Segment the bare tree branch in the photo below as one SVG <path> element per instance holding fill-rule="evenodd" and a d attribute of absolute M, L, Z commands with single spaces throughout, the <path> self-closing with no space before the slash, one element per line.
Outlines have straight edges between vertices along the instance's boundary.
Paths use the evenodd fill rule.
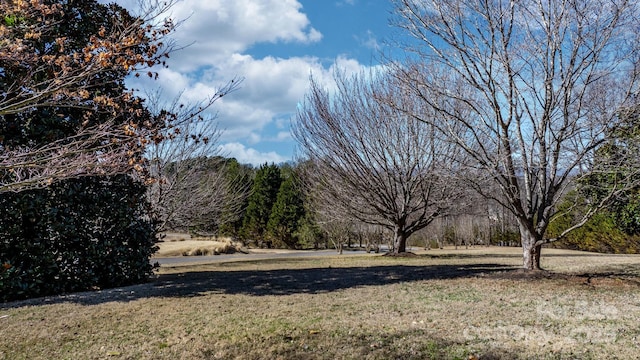
<path fill-rule="evenodd" d="M 124 90 L 118 93 L 106 93 L 101 90 L 108 84 L 115 84 L 126 74 L 140 75 L 140 71 L 147 71 L 147 76 L 154 77 L 158 75 L 145 69 L 164 65 L 164 60 L 173 49 L 172 42 L 165 37 L 173 30 L 174 23 L 164 15 L 176 1 L 140 0 L 141 10 L 138 17 L 133 17 L 116 5 L 104 5 L 113 23 L 107 28 L 103 26 L 78 48 L 73 39 L 59 34 L 57 29 L 65 17 L 63 5 L 39 1 L 11 1 L 0 2 L 0 12 L 4 15 L 0 25 L 0 70 L 2 86 L 0 93 L 0 124 L 4 124 L 7 118 L 19 118 L 27 128 L 32 114 L 40 109 L 50 108 L 60 112 L 60 122 L 68 121 L 64 113 L 70 109 L 81 109 L 84 113 L 74 134 L 66 139 L 54 139 L 45 144 L 19 143 L 0 133 L 0 192 L 17 191 L 46 186 L 55 181 L 86 175 L 105 175 L 142 169 L 143 160 L 139 155 L 144 146 L 153 138 L 154 124 L 139 122 L 145 115 L 139 98 Z M 101 124 L 93 123 L 96 114 L 112 118 Z"/>
<path fill-rule="evenodd" d="M 221 225 L 236 220 L 249 190 L 239 179 L 229 178 L 225 163 L 219 148 L 219 139 L 222 132 L 217 126 L 217 114 L 208 114 L 216 101 L 234 91 L 240 86 L 241 80 L 233 79 L 217 91 L 214 95 L 199 103 L 184 105 L 178 96 L 169 104 L 162 104 L 162 93 L 148 94 L 149 107 L 165 124 L 162 132 L 157 134 L 158 140 L 149 146 L 147 154 L 150 164 L 150 176 L 152 180 L 148 193 L 148 197 L 159 221 L 161 230 L 193 230 L 208 231 Z"/>
<path fill-rule="evenodd" d="M 425 227 L 436 217 L 446 213 L 450 207 L 449 198 L 456 195 L 457 187 L 452 176 L 456 171 L 449 166 L 452 146 L 436 137 L 432 127 L 427 124 L 413 121 L 405 115 L 410 110 L 428 115 L 434 112 L 417 101 L 386 73 L 362 74 L 350 79 L 342 74 L 336 74 L 337 90 L 333 96 L 312 79 L 310 92 L 297 114 L 293 129 L 294 138 L 299 142 L 302 153 L 310 162 L 305 178 L 312 182 L 317 201 L 323 204 L 319 207 L 368 224 L 384 226 L 395 234 L 395 252 L 404 252 L 407 237 Z M 333 217 L 327 213 L 324 217 Z"/>
<path fill-rule="evenodd" d="M 434 125 L 473 160 L 473 170 L 480 170 L 500 188 L 500 194 L 484 193 L 508 207 L 519 221 L 525 269 L 539 268 L 541 244 L 556 240 L 545 238 L 545 232 L 553 218 L 558 202 L 592 164 L 595 151 L 604 143 L 608 129 L 617 122 L 619 109 L 633 104 L 638 90 L 638 4 L 629 0 L 557 1 L 527 0 L 458 0 L 446 2 L 431 1 L 394 0 L 397 9 L 395 23 L 415 39 L 405 47 L 415 53 L 413 65 L 398 67 L 421 100 L 437 109 L 438 116 L 421 119 Z M 593 207 L 584 218 L 562 235 L 582 224 L 619 191 L 632 185 L 626 182 Z"/>

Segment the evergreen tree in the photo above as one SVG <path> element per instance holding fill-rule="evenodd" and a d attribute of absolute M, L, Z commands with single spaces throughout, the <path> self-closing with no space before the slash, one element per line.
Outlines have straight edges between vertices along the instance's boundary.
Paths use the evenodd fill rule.
<path fill-rule="evenodd" d="M 297 236 L 293 236 L 296 233 L 305 214 L 303 196 L 299 188 L 299 182 L 295 173 L 291 172 L 284 180 L 279 189 L 276 200 L 273 206 L 267 227 L 269 234 L 276 242 L 281 243 L 290 248 L 295 248 L 299 247 Z"/>
<path fill-rule="evenodd" d="M 585 225 L 571 233 L 564 239 L 554 244 L 554 247 L 585 251 L 604 253 L 624 253 L 631 254 L 640 253 L 640 236 L 626 231 L 627 229 L 620 226 L 618 209 L 614 207 L 613 209 L 601 211 L 592 217 Z M 566 200 L 558 206 L 563 215 L 558 217 L 550 224 L 549 229 L 550 237 L 560 233 L 562 229 L 572 225 L 576 218 L 581 217 L 584 212 L 588 210 L 588 201 L 575 190 L 566 195 Z M 578 202 L 573 198 L 579 197 Z"/>
<path fill-rule="evenodd" d="M 239 237 L 247 209 L 249 198 L 247 195 L 251 189 L 252 185 L 253 170 L 250 165 L 240 164 L 235 158 L 225 159 L 225 176 L 228 184 L 243 194 L 243 199 L 239 202 L 228 202 L 223 211 L 222 216 L 225 220 L 220 228 L 220 234 L 224 236 L 230 236 L 235 239 Z"/>
<path fill-rule="evenodd" d="M 272 207 L 276 200 L 279 189 L 282 181 L 280 169 L 275 164 L 269 165 L 265 163 L 257 170 L 254 180 L 252 189 L 248 201 L 247 209 L 243 224 L 242 232 L 245 238 L 254 242 L 261 247 L 263 244 L 270 248 L 273 244 L 269 239 L 265 239 L 265 235 Z"/>

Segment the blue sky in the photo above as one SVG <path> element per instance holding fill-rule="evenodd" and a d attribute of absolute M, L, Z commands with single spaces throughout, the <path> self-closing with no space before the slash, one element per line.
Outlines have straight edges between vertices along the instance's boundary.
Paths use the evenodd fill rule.
<path fill-rule="evenodd" d="M 173 7 L 170 16 L 175 19 L 186 19 L 173 35 L 178 44 L 192 44 L 171 56 L 168 69 L 160 70 L 160 80 L 151 82 L 132 79 L 130 86 L 141 90 L 161 88 L 167 98 L 181 93 L 185 102 L 201 100 L 234 76 L 244 78 L 241 89 L 215 104 L 220 128 L 224 129 L 219 145 L 225 155 L 236 158 L 241 162 L 256 165 L 266 162 L 281 162 L 293 159 L 295 144 L 289 133 L 289 125 L 298 104 L 307 90 L 310 74 L 330 86 L 331 73 L 337 68 L 350 72 L 363 70 L 378 63 L 378 51 L 391 29 L 388 20 L 391 5 L 386 0 L 182 0 Z M 119 0 L 125 6 L 133 0 Z"/>

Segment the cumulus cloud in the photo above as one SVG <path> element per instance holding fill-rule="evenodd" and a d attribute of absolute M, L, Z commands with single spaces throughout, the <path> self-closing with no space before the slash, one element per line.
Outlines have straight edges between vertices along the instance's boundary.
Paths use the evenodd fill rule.
<path fill-rule="evenodd" d="M 290 132 L 282 132 L 284 131 L 278 133 L 276 137 L 276 141 L 281 141 L 290 140 L 292 137 Z"/>
<path fill-rule="evenodd" d="M 374 34 L 371 30 L 368 30 L 365 38 L 358 38 L 359 42 L 364 46 L 371 49 L 378 51 L 381 49 L 381 46 Z"/>
<path fill-rule="evenodd" d="M 176 60 L 171 63 L 181 71 L 194 71 L 203 66 L 218 66 L 218 63 L 230 55 L 244 52 L 253 44 L 267 42 L 289 42 L 310 43 L 319 41 L 322 37 L 321 33 L 312 27 L 308 18 L 301 10 L 303 6 L 296 0 L 210 0 L 206 1 L 196 0 L 184 0 L 176 5 L 170 15 L 174 19 L 183 21 L 176 31 L 174 37 L 178 44 L 187 47 L 176 54 Z"/>
<path fill-rule="evenodd" d="M 215 106 L 221 126 L 225 131 L 224 138 L 233 139 L 243 138 L 255 142 L 255 133 L 261 131 L 266 126 L 273 123 L 274 127 L 281 129 L 289 123 L 281 118 L 289 118 L 295 110 L 297 104 L 304 96 L 308 89 L 310 75 L 330 88 L 332 83 L 333 72 L 338 68 L 348 73 L 360 72 L 366 68 L 355 60 L 342 57 L 338 57 L 332 67 L 326 69 L 318 58 L 310 57 L 285 59 L 270 57 L 256 59 L 249 55 L 235 54 L 213 71 L 207 72 L 197 81 L 192 82 L 182 96 L 188 101 L 196 101 L 207 94 L 213 94 L 216 90 L 215 84 L 224 84 L 223 74 L 242 74 L 243 80 L 240 90 L 223 99 Z M 175 79 L 165 82 L 161 82 L 161 86 L 175 87 L 175 84 L 184 84 L 190 80 L 185 74 L 183 79 Z M 174 88 L 168 89 L 169 93 L 176 92 Z"/>
<path fill-rule="evenodd" d="M 222 134 L 223 147 L 241 162 L 246 161 L 254 164 L 286 161 L 285 157 L 274 152 L 260 152 L 243 144 L 254 146 L 262 141 L 287 143 L 292 141 L 288 133 L 288 119 L 294 116 L 297 104 L 302 100 L 308 88 L 310 75 L 331 89 L 333 73 L 337 67 L 347 73 L 362 71 L 365 67 L 356 60 L 339 55 L 331 63 L 313 56 L 305 56 L 285 58 L 270 56 L 258 58 L 249 54 L 251 46 L 261 43 L 286 43 L 311 44 L 322 40 L 322 34 L 313 27 L 298 0 L 183 0 L 176 3 L 168 16 L 178 20 L 184 20 L 172 35 L 178 45 L 189 45 L 183 49 L 172 54 L 168 62 L 169 69 L 158 69 L 159 79 L 154 81 L 143 77 L 129 79 L 129 87 L 139 89 L 160 89 L 162 94 L 173 100 L 178 95 L 183 103 L 196 103 L 214 94 L 218 88 L 234 77 L 240 77 L 244 79 L 239 90 L 215 103 L 211 116 L 217 116 Z M 118 0 L 123 5 L 133 0 Z"/>

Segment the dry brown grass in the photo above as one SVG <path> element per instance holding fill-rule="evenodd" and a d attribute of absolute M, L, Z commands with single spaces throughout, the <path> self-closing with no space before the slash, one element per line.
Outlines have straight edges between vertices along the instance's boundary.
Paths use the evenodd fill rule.
<path fill-rule="evenodd" d="M 547 250 L 542 264 L 550 271 L 532 276 L 514 271 L 520 264 L 519 249 L 481 249 L 419 252 L 417 257 L 407 258 L 337 256 L 325 258 L 231 262 L 207 265 L 162 268 L 154 283 L 92 293 L 0 305 L 0 359 L 364 359 L 469 359 L 471 355 L 483 359 L 634 359 L 640 351 L 640 257 L 603 255 Z"/>
<path fill-rule="evenodd" d="M 158 243 L 159 249 L 155 256 L 160 257 L 189 256 L 202 256 L 224 254 L 232 254 L 238 252 L 247 252 L 240 242 L 233 242 L 230 238 L 218 237 L 220 238 L 206 237 L 192 237 L 188 234 L 174 233 L 170 233 L 165 236 L 162 241 Z"/>

